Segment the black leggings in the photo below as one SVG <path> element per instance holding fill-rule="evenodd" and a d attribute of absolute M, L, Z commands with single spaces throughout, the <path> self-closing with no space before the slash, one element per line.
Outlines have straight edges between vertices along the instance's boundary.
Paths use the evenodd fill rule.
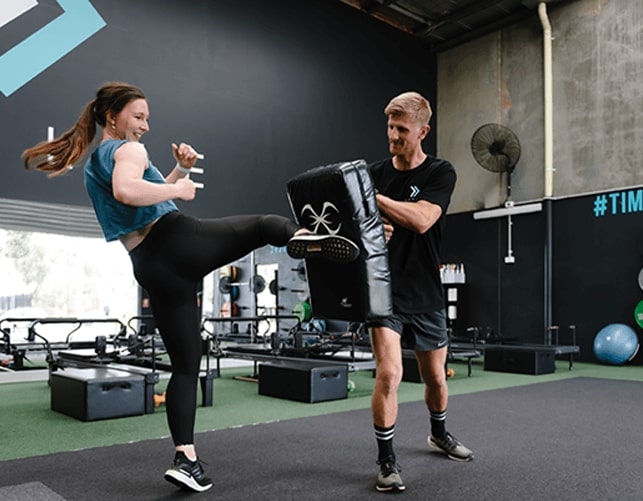
<path fill-rule="evenodd" d="M 235 216 L 217 219 L 198 220 L 175 211 L 161 218 L 154 226 L 143 242 L 130 252 L 135 278 L 148 293 L 154 318 L 171 361 L 172 374 L 167 387 L 166 406 L 168 424 L 175 445 L 193 444 L 197 394 L 197 387 L 202 351 L 199 310 L 197 304 L 198 287 L 203 277 L 218 268 L 241 258 L 256 249 L 268 244 L 283 247 L 300 227 L 288 219 L 274 215 L 263 215 Z"/>

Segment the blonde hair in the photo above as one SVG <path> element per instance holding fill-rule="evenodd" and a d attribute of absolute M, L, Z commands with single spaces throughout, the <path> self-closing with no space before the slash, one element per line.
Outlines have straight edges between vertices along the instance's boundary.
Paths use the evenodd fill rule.
<path fill-rule="evenodd" d="M 129 102 L 138 99 L 145 99 L 144 91 L 134 86 L 120 82 L 109 82 L 99 88 L 94 99 L 87 104 L 74 126 L 55 139 L 41 142 L 34 146 L 25 150 L 22 155 L 25 169 L 33 168 L 40 171 L 47 172 L 49 177 L 57 176 L 68 172 L 69 168 L 82 158 L 92 142 L 97 132 L 97 126 L 105 127 L 107 113 L 111 112 L 117 116 Z"/>
<path fill-rule="evenodd" d="M 413 122 L 424 124 L 428 124 L 432 115 L 432 110 L 429 101 L 417 92 L 409 91 L 401 94 L 393 98 L 384 109 L 384 113 L 388 116 L 408 115 Z"/>

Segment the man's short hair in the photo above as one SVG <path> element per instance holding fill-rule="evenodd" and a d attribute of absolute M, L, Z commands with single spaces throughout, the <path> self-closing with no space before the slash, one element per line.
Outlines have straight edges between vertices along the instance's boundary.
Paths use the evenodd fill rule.
<path fill-rule="evenodd" d="M 385 116 L 408 115 L 412 121 L 424 124 L 428 124 L 432 115 L 432 110 L 429 101 L 420 94 L 413 91 L 409 91 L 401 94 L 393 98 L 384 109 Z"/>

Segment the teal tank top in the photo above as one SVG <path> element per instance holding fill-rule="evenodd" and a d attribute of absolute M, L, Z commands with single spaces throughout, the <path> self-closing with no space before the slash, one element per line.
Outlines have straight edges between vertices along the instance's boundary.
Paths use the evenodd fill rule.
<path fill-rule="evenodd" d="M 166 214 L 179 210 L 173 201 L 168 201 L 149 206 L 141 207 L 128 206 L 117 201 L 113 196 L 112 175 L 115 163 L 114 158 L 114 152 L 127 140 L 107 140 L 99 145 L 88 160 L 84 168 L 85 186 L 92 203 L 97 219 L 101 227 L 106 240 L 113 241 L 126 234 L 139 229 Z M 155 183 L 166 183 L 160 171 L 150 162 L 143 175 L 144 180 Z"/>

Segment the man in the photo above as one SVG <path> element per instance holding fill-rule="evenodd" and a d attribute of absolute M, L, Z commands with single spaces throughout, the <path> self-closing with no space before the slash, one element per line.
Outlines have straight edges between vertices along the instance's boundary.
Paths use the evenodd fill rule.
<path fill-rule="evenodd" d="M 401 491 L 405 490 L 393 446 L 393 439 L 398 410 L 397 391 L 402 378 L 402 346 L 414 350 L 420 373 L 425 384 L 425 401 L 428 409 L 431 432 L 427 444 L 456 461 L 470 461 L 474 454 L 446 431 L 448 392 L 445 370 L 448 342 L 443 293 L 439 273 L 439 250 L 447 209 L 456 180 L 455 170 L 449 162 L 426 154 L 421 143 L 430 131 L 429 121 L 432 113 L 429 102 L 417 92 L 406 92 L 392 99 L 384 110 L 388 120 L 389 151 L 393 157 L 369 166 L 377 192 L 376 199 L 384 223 L 388 246 L 394 309 L 393 316 L 369 324 L 372 348 L 376 361 L 376 378 L 372 398 L 372 411 L 375 434 L 378 446 L 378 462 L 380 469 L 376 483 L 377 491 Z"/>

